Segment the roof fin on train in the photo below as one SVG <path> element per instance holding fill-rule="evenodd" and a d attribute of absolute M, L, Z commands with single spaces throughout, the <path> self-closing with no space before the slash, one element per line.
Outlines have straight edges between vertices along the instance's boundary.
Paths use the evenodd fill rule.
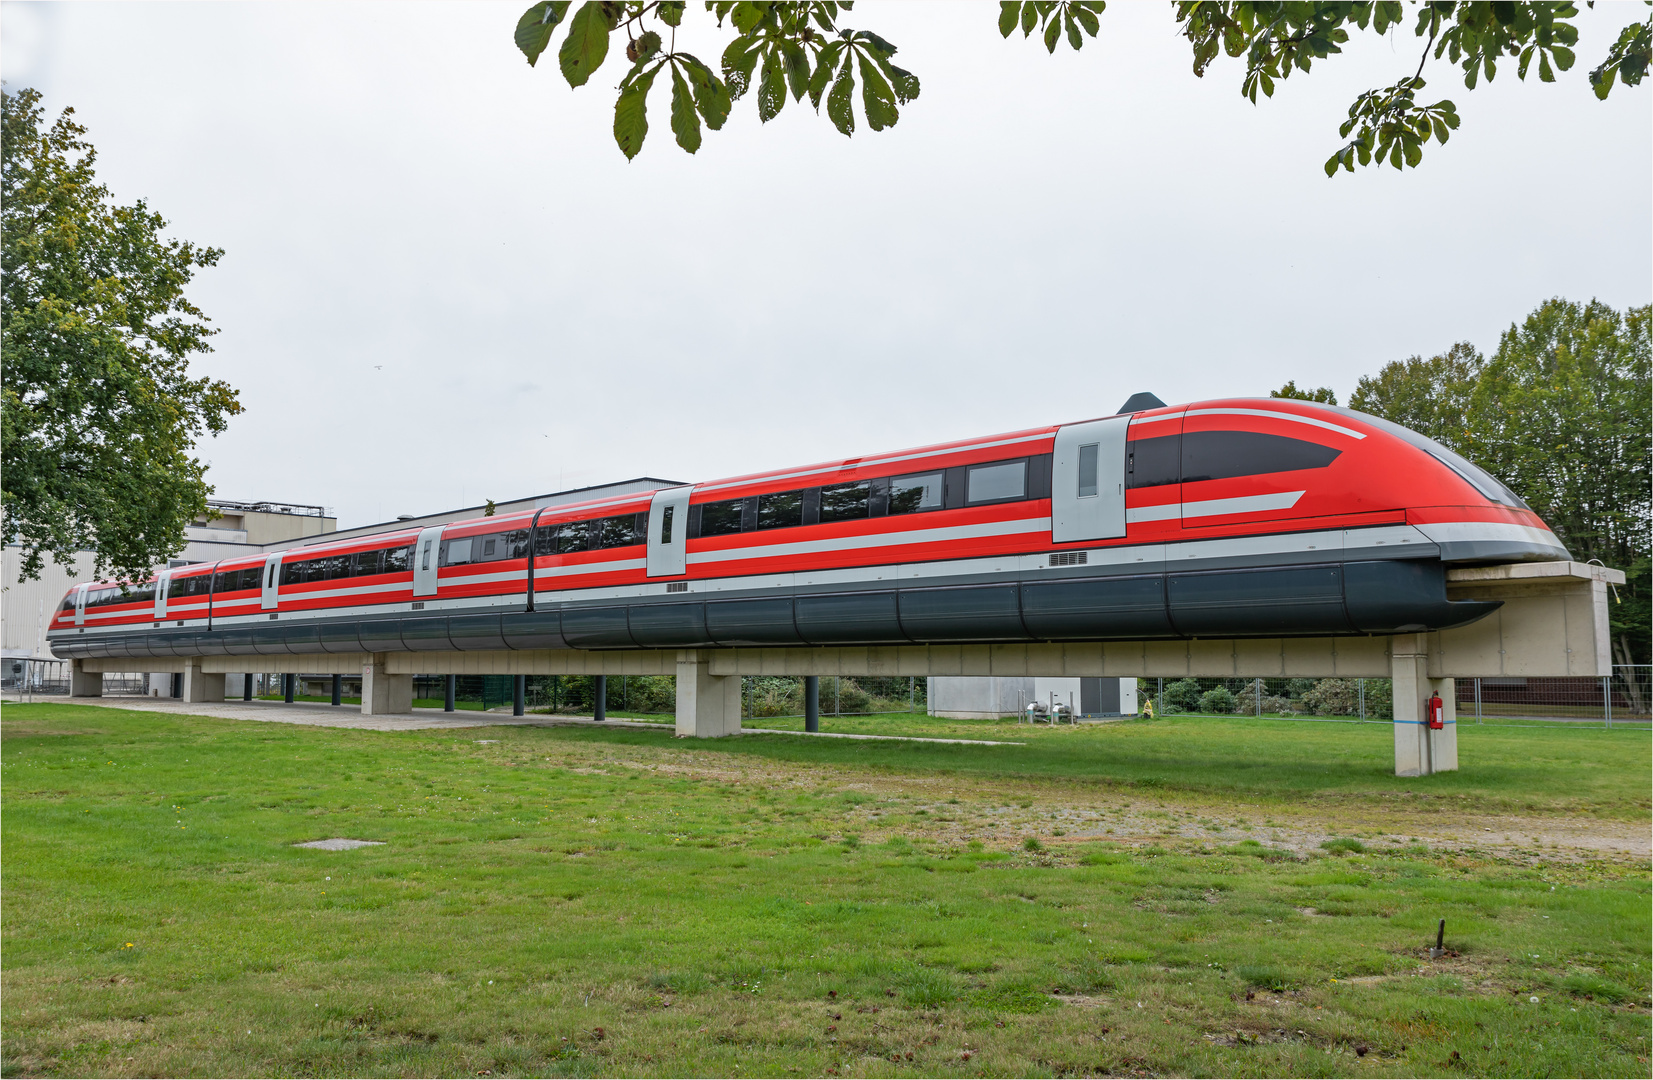
<path fill-rule="evenodd" d="M 1166 404 L 1151 392 L 1139 392 L 1132 395 L 1119 410 L 1119 414 L 1125 414 L 1157 408 L 1164 408 Z"/>

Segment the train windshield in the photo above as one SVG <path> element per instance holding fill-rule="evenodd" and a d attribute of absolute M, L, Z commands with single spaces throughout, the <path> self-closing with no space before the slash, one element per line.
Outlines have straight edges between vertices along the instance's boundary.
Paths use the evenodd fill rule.
<path fill-rule="evenodd" d="M 1357 417 L 1364 422 L 1381 429 L 1428 453 L 1457 473 L 1488 499 L 1506 505 L 1530 511 L 1530 507 L 1509 488 L 1492 475 L 1443 445 L 1412 430 L 1379 417 L 1339 407 L 1332 407 L 1336 411 Z"/>

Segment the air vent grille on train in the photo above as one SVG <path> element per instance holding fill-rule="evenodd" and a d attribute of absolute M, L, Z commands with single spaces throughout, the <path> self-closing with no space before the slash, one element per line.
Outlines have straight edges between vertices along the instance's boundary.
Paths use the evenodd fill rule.
<path fill-rule="evenodd" d="M 668 593 L 673 592 L 685 592 L 687 589 L 687 582 L 671 582 L 667 584 L 666 590 Z"/>
<path fill-rule="evenodd" d="M 1088 553 L 1084 551 L 1050 553 L 1049 560 L 1049 566 L 1061 566 L 1084 565 L 1088 562 L 1087 557 Z"/>

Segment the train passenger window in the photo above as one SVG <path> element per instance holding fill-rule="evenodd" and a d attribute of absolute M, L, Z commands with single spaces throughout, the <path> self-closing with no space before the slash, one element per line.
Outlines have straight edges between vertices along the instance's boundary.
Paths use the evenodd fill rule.
<path fill-rule="evenodd" d="M 893 515 L 942 509 L 944 490 L 944 473 L 938 472 L 891 478 L 890 485 L 888 513 Z"/>
<path fill-rule="evenodd" d="M 757 502 L 757 529 L 765 529 L 799 526 L 803 524 L 804 492 L 798 490 L 786 492 L 759 495 Z"/>
<path fill-rule="evenodd" d="M 385 551 L 380 550 L 357 552 L 351 558 L 351 576 L 372 576 L 381 572 L 380 568 Z"/>
<path fill-rule="evenodd" d="M 823 486 L 820 491 L 820 523 L 827 523 L 866 518 L 870 512 L 871 485 L 868 481 Z"/>
<path fill-rule="evenodd" d="M 1127 443 L 1127 488 L 1137 488 L 1179 483 L 1182 479 L 1181 434 L 1136 440 Z"/>
<path fill-rule="evenodd" d="M 1267 433 L 1243 431 L 1200 431 L 1184 433 L 1182 437 L 1182 479 L 1184 483 L 1269 473 L 1324 468 L 1340 455 L 1341 450 L 1316 443 Z"/>
<path fill-rule="evenodd" d="M 71 612 L 75 610 L 76 604 L 76 594 L 72 590 L 64 599 L 59 609 L 60 612 Z"/>
<path fill-rule="evenodd" d="M 601 519 L 591 523 L 594 527 L 594 548 L 603 549 L 630 545 L 640 542 L 639 531 L 637 525 L 639 514 L 627 514 Z"/>
<path fill-rule="evenodd" d="M 1099 444 L 1088 444 L 1079 447 L 1077 489 L 1077 497 L 1095 497 L 1098 493 L 1098 466 Z"/>
<path fill-rule="evenodd" d="M 479 538 L 481 543 L 481 551 L 478 557 L 478 561 L 495 561 L 503 556 L 503 547 L 499 533 Z"/>
<path fill-rule="evenodd" d="M 444 541 L 441 549 L 439 566 L 464 565 L 472 562 L 473 537 L 466 537 Z"/>
<path fill-rule="evenodd" d="M 264 572 L 264 568 L 256 565 L 243 569 L 240 573 L 240 590 L 260 590 Z"/>
<path fill-rule="evenodd" d="M 408 572 L 412 566 L 412 557 L 413 547 L 409 545 L 386 549 L 382 552 L 383 560 L 380 572 L 385 573 Z"/>
<path fill-rule="evenodd" d="M 304 562 L 285 563 L 280 567 L 281 585 L 286 586 L 304 582 L 308 577 L 308 563 Z"/>
<path fill-rule="evenodd" d="M 675 505 L 668 505 L 663 508 L 662 519 L 661 544 L 669 546 L 672 542 Z"/>
<path fill-rule="evenodd" d="M 558 555 L 588 550 L 590 546 L 591 527 L 595 523 L 588 521 L 563 522 L 556 527 L 555 551 Z"/>
<path fill-rule="evenodd" d="M 1027 461 L 1023 459 L 1014 461 L 972 466 L 968 468 L 966 487 L 966 502 L 971 505 L 1023 499 L 1026 495 Z"/>
<path fill-rule="evenodd" d="M 720 502 L 702 504 L 700 534 L 701 538 L 739 533 L 742 529 L 743 499 L 736 499 Z"/>
<path fill-rule="evenodd" d="M 500 559 L 522 559 L 527 558 L 529 545 L 529 529 L 518 529 L 501 534 Z"/>

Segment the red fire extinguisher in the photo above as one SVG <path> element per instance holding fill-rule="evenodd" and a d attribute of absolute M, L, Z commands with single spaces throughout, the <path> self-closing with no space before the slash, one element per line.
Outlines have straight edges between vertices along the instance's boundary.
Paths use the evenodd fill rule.
<path fill-rule="evenodd" d="M 1427 705 L 1428 728 L 1436 730 L 1444 729 L 1444 703 L 1438 693 L 1430 698 Z"/>

